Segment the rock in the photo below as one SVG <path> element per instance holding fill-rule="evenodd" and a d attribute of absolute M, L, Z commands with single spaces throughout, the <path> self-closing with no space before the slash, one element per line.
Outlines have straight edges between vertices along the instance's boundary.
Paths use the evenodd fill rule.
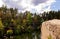
<path fill-rule="evenodd" d="M 41 32 L 41 39 L 60 39 L 60 20 L 56 19 L 51 20 L 47 21 L 46 21 L 42 23 Z"/>

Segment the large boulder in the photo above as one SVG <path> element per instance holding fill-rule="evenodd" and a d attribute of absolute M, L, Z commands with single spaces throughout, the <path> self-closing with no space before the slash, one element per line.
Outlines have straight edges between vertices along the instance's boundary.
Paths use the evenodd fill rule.
<path fill-rule="evenodd" d="M 51 20 L 47 21 L 46 21 L 42 23 L 41 32 L 41 39 L 60 39 L 60 20 L 56 19 Z"/>

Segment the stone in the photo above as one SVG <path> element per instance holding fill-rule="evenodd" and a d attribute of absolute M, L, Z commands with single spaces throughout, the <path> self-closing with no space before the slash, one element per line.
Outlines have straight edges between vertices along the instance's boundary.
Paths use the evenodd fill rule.
<path fill-rule="evenodd" d="M 46 21 L 42 23 L 41 32 L 41 39 L 60 39 L 60 20 L 56 19 L 51 20 L 47 21 Z"/>

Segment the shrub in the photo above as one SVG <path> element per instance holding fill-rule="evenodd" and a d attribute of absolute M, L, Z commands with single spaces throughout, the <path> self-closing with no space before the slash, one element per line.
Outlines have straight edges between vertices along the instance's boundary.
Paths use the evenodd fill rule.
<path fill-rule="evenodd" d="M 53 36 L 49 35 L 48 39 L 52 39 L 52 37 Z"/>
<path fill-rule="evenodd" d="M 14 34 L 13 33 L 13 30 L 7 30 L 7 34 L 10 35 Z"/>

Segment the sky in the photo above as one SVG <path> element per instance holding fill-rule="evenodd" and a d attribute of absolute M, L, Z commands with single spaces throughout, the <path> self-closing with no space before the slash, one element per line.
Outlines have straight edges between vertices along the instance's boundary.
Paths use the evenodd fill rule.
<path fill-rule="evenodd" d="M 41 13 L 45 11 L 45 12 L 53 10 L 59 10 L 60 8 L 60 3 L 59 5 L 60 1 L 60 0 L 0 0 L 0 8 L 2 5 L 6 5 L 9 9 L 11 6 L 13 8 L 17 8 L 19 12 L 22 12 L 29 11 L 33 13 L 37 12 L 35 13 Z"/>

